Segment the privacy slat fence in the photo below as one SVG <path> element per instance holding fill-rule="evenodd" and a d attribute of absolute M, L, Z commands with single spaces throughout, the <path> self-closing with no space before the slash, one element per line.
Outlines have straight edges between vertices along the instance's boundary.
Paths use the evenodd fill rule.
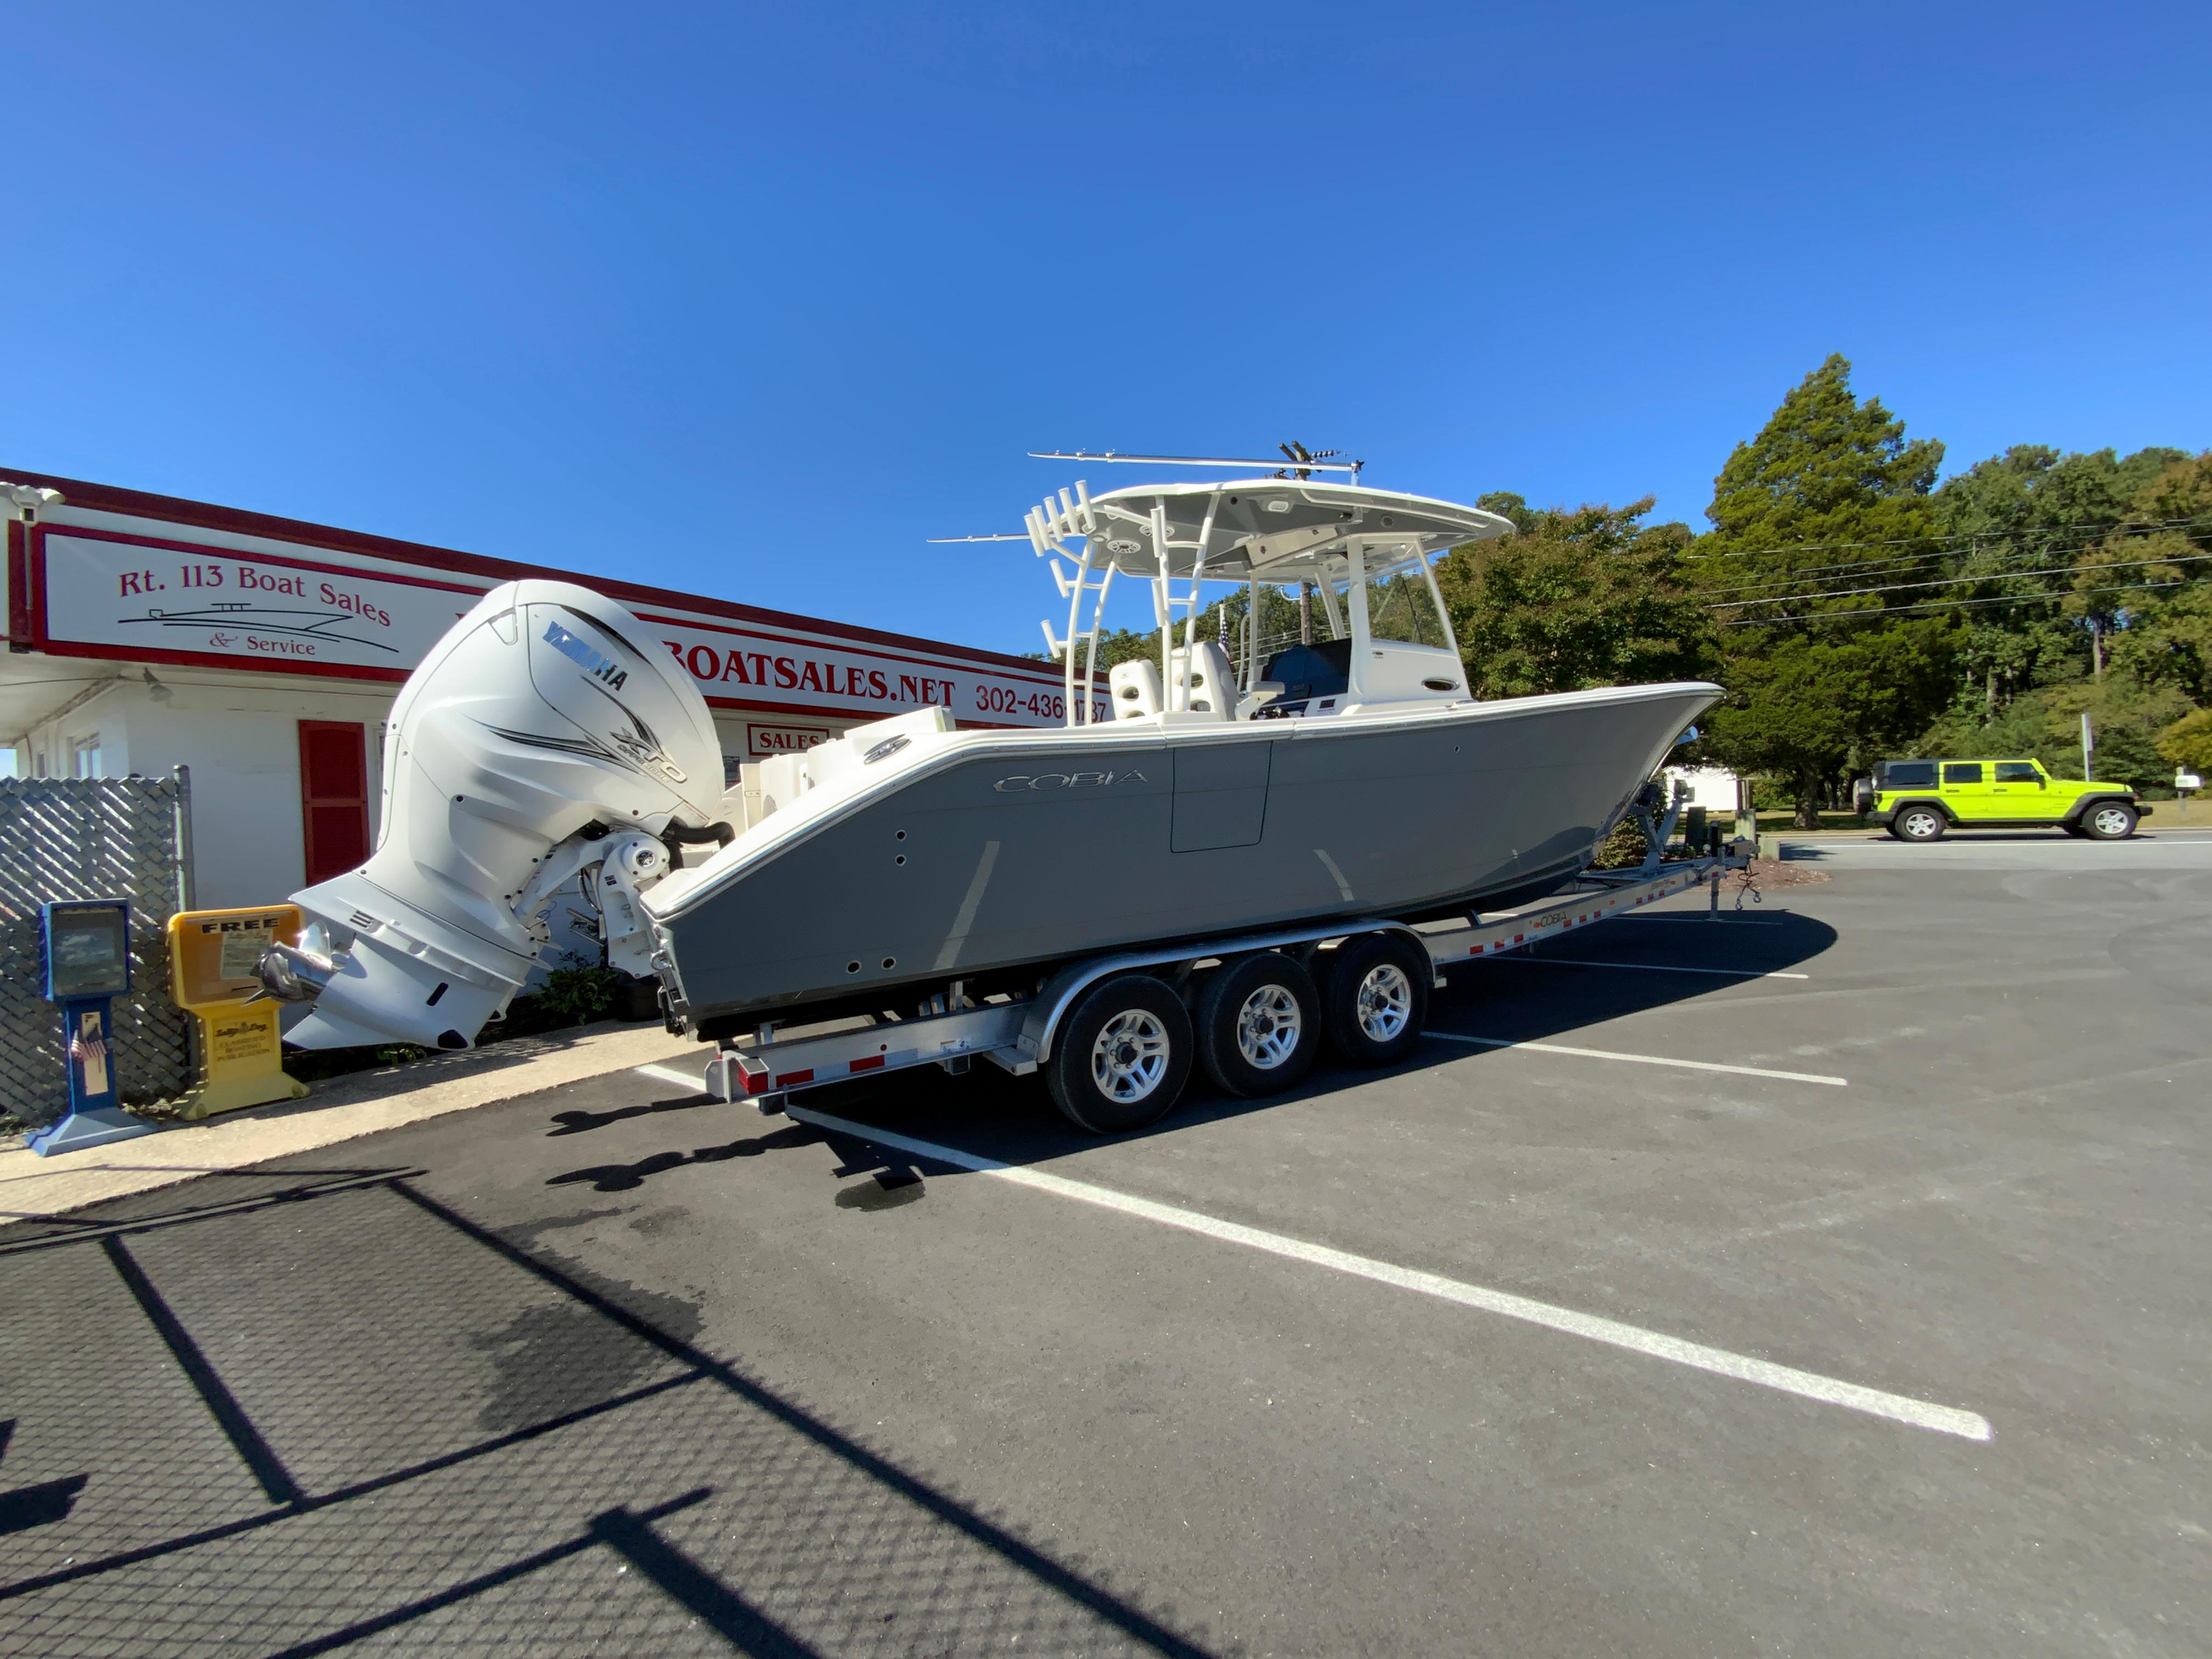
<path fill-rule="evenodd" d="M 194 1062 L 187 1018 L 171 1001 L 165 924 L 178 910 L 191 908 L 190 781 L 181 766 L 170 777 L 110 780 L 0 779 L 0 1110 L 31 1124 L 49 1122 L 67 1110 L 59 1011 L 40 996 L 40 905 L 49 901 L 126 897 L 131 903 L 132 994 L 115 1005 L 114 1039 L 118 1085 L 125 1105 L 174 1098 L 192 1082 Z"/>

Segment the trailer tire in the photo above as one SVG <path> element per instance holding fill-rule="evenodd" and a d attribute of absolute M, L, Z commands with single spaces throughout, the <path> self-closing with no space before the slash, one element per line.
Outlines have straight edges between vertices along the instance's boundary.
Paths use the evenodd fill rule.
<path fill-rule="evenodd" d="M 1190 1015 L 1169 985 L 1149 975 L 1128 974 L 1109 978 L 1085 993 L 1061 1023 L 1045 1069 L 1049 1093 L 1060 1113 L 1078 1127 L 1094 1134 L 1127 1133 L 1149 1127 L 1174 1108 L 1187 1082 L 1194 1057 Z"/>
<path fill-rule="evenodd" d="M 1320 1045 L 1320 997 L 1311 975 L 1294 959 L 1278 951 L 1261 951 L 1224 964 L 1212 976 L 1199 1001 L 1195 1026 L 1198 1060 L 1209 1078 L 1227 1093 L 1255 1098 L 1285 1091 L 1299 1083 L 1312 1069 Z"/>
<path fill-rule="evenodd" d="M 1330 1052 L 1340 1063 L 1358 1068 L 1379 1068 L 1405 1059 L 1418 1043 L 1425 1017 L 1433 971 L 1425 951 L 1402 935 L 1371 933 L 1348 939 L 1331 954 L 1322 992 L 1322 1026 Z"/>

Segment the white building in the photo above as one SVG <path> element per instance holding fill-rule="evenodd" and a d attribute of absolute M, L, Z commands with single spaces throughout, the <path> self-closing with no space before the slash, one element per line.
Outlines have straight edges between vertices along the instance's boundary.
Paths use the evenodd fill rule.
<path fill-rule="evenodd" d="M 1704 808 L 1711 815 L 1732 814 L 1750 805 L 1750 796 L 1742 779 L 1731 770 L 1716 766 L 1668 766 L 1662 773 L 1671 787 L 1678 783 L 1686 787 L 1686 805 Z"/>
<path fill-rule="evenodd" d="M 595 577 L 586 577 L 220 507 L 0 469 L 0 510 L 7 514 L 8 652 L 0 658 L 0 755 L 11 746 L 17 776 L 163 775 L 180 763 L 190 768 L 196 902 L 204 908 L 263 904 L 358 865 L 372 848 L 383 727 L 401 682 L 449 624 L 498 582 L 526 576 L 574 580 L 623 602 L 693 673 L 714 714 L 731 783 L 741 763 L 823 741 L 851 726 L 928 703 L 947 707 L 963 726 L 1060 725 L 1063 684 L 1059 669 L 1040 662 Z"/>

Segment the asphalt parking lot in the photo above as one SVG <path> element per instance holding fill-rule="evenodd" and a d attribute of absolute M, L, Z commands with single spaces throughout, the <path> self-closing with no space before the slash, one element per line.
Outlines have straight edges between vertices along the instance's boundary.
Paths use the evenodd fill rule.
<path fill-rule="evenodd" d="M 1414 1063 L 1247 1103 L 1199 1091 L 1153 1133 L 1100 1143 L 1062 1129 L 1034 1080 L 914 1074 L 800 1096 L 804 1122 L 709 1102 L 660 1074 L 619 1073 L 0 1235 L 0 1652 L 305 1654 L 414 1648 L 508 1654 L 1435 1653 L 2202 1654 L 2212 1620 L 2211 1251 L 2212 837 L 2156 833 L 2117 846 L 2017 836 L 1919 848 L 1830 837 L 1796 849 L 1831 877 L 1707 921 L 1698 899 L 1563 939 L 1547 957 L 1455 967 Z"/>

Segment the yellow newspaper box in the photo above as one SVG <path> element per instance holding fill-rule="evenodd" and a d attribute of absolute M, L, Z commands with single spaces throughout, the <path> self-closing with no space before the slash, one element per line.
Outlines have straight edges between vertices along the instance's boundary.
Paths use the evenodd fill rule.
<path fill-rule="evenodd" d="M 168 921 L 173 1000 L 198 1019 L 204 1064 L 203 1079 L 181 1104 L 180 1116 L 195 1120 L 231 1109 L 307 1096 L 310 1090 L 283 1072 L 278 1002 L 246 1000 L 260 989 L 253 968 L 261 952 L 275 942 L 296 943 L 304 919 L 295 905 L 274 905 L 253 908 L 180 912 Z"/>

